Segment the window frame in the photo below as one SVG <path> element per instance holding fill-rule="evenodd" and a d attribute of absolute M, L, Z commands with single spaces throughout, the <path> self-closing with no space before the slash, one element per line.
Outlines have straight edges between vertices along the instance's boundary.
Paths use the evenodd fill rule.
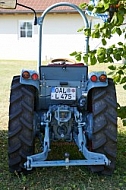
<path fill-rule="evenodd" d="M 18 31 L 19 39 L 32 39 L 33 37 L 33 20 L 19 20 L 19 24 Z M 32 36 L 30 37 L 27 36 L 29 35 L 23 36 L 25 37 L 21 36 L 21 23 L 24 23 L 22 24 L 27 23 L 29 23 L 27 22 L 31 23 L 32 27 L 31 32 Z M 27 34 L 28 30 L 27 29 L 23 31 L 25 31 Z"/>

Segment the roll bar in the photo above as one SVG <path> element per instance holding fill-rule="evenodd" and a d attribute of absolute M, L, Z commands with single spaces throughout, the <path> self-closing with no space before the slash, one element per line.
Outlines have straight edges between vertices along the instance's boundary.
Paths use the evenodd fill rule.
<path fill-rule="evenodd" d="M 65 2 L 62 2 L 54 4 L 49 7 L 42 13 L 41 17 L 38 18 L 38 23 L 40 27 L 39 30 L 39 52 L 38 67 L 42 66 L 41 65 L 42 53 L 42 39 L 43 29 L 43 25 L 44 19 L 47 13 L 51 11 L 53 9 L 57 7 L 64 6 L 68 6 L 74 8 L 81 16 L 84 22 L 85 26 L 85 28 L 89 28 L 89 24 L 86 16 L 84 11 L 81 10 L 77 5 L 70 3 Z M 88 53 L 89 37 L 90 36 L 85 36 L 85 47 L 84 52 L 87 53 Z"/>

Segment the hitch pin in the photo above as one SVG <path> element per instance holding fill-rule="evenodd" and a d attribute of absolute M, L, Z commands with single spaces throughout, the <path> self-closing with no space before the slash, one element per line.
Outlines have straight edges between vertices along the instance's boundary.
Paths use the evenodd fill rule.
<path fill-rule="evenodd" d="M 69 158 L 70 154 L 69 153 L 65 153 L 65 163 L 69 163 Z M 70 168 L 68 167 L 70 166 L 66 166 L 66 169 Z"/>

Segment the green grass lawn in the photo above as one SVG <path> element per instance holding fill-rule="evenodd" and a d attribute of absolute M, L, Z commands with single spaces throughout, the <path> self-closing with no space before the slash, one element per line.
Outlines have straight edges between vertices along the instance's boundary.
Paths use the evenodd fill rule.
<path fill-rule="evenodd" d="M 13 75 L 19 75 L 22 68 L 36 69 L 37 64 L 36 62 L 12 61 L 0 61 L 0 79 L 1 83 L 0 88 L 0 190 L 126 190 L 126 127 L 122 127 L 122 123 L 119 119 L 118 126 L 118 149 L 116 165 L 116 169 L 112 176 L 98 176 L 100 175 L 90 173 L 88 169 L 84 166 L 74 167 L 69 167 L 68 171 L 65 167 L 36 168 L 31 174 L 26 176 L 22 174 L 21 176 L 10 174 L 8 170 L 7 141 L 8 110 L 9 102 L 10 86 Z M 117 96 L 118 102 L 122 105 L 126 105 L 125 96 L 126 98 L 126 93 L 123 89 L 119 84 L 116 88 L 117 90 Z M 55 145 L 52 152 L 50 153 L 50 157 L 57 155 L 62 158 L 63 154 L 65 151 L 65 147 Z M 77 155 L 76 147 L 71 144 L 68 148 L 71 154 L 71 158 L 79 158 L 82 156 L 79 154 Z M 94 70 L 103 70 L 108 72 L 107 65 L 105 64 L 99 64 L 101 65 L 90 66 L 89 69 L 90 71 Z"/>

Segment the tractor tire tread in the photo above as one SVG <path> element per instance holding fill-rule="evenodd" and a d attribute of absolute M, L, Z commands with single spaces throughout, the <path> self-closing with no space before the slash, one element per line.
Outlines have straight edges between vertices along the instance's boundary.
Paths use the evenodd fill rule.
<path fill-rule="evenodd" d="M 34 87 L 28 85 L 24 85 L 20 84 L 20 76 L 14 76 L 12 81 L 11 88 L 10 100 L 9 113 L 9 118 L 8 139 L 8 150 L 9 168 L 10 172 L 23 172 L 24 170 L 24 163 L 26 160 L 28 155 L 32 155 L 34 152 L 34 134 L 33 127 L 34 107 L 34 100 L 35 92 Z"/>
<path fill-rule="evenodd" d="M 98 166 L 90 166 L 91 171 L 93 172 L 97 172 L 102 174 L 111 175 L 113 172 L 115 168 L 115 163 L 117 151 L 117 103 L 116 97 L 115 86 L 112 80 L 108 78 L 108 86 L 103 88 L 102 87 L 98 88 L 94 88 L 92 91 L 92 105 L 94 124 L 93 128 L 92 147 L 92 151 L 95 152 L 104 154 L 111 162 L 112 163 L 108 166 L 102 166 L 104 167 Z"/>

